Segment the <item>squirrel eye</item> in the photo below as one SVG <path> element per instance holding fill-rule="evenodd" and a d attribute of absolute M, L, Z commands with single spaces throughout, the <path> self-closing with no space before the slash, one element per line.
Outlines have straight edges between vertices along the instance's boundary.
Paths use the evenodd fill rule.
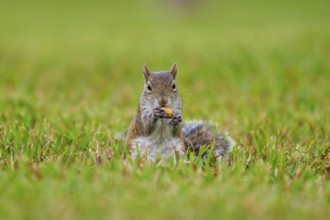
<path fill-rule="evenodd" d="M 152 89 L 149 83 L 147 86 L 147 92 L 151 92 Z"/>
<path fill-rule="evenodd" d="M 176 85 L 177 84 L 173 83 L 172 88 L 175 92 L 176 89 Z"/>

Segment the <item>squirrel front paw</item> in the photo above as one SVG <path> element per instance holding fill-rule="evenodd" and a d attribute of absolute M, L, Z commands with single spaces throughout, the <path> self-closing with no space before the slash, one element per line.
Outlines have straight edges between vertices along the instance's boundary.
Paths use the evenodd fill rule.
<path fill-rule="evenodd" d="M 179 125 L 181 122 L 182 124 L 182 116 L 180 115 L 173 115 L 175 116 L 171 119 L 170 124 L 174 126 Z"/>
<path fill-rule="evenodd" d="M 165 111 L 158 107 L 153 110 L 154 117 L 159 118 L 168 118 L 167 114 L 164 112 Z"/>

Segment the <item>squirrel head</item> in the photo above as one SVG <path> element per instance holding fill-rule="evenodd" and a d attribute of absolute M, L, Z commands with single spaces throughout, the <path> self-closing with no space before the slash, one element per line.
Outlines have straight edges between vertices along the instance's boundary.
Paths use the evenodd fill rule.
<path fill-rule="evenodd" d="M 152 108 L 161 107 L 170 107 L 174 109 L 181 108 L 181 100 L 177 90 L 176 83 L 176 79 L 177 69 L 176 64 L 173 64 L 171 70 L 167 71 L 154 72 L 150 72 L 146 64 L 143 66 L 144 84 L 144 90 L 141 97 L 143 103 L 146 104 Z"/>

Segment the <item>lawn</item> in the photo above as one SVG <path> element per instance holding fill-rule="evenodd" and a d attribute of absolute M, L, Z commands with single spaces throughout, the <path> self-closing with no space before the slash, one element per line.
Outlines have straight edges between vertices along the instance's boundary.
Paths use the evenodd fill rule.
<path fill-rule="evenodd" d="M 327 219 L 330 214 L 330 5 L 326 0 L 311 1 L 218 1 L 158 1 L 144 0 L 127 3 L 123 1 L 25 1 L 7 1 L 1 3 L 0 14 L 0 219 L 239 219 Z M 237 143 L 230 155 L 228 164 L 219 162 L 203 166 L 199 157 L 191 157 L 189 163 L 181 161 L 175 167 L 172 160 L 154 164 L 141 159 L 133 161 L 128 154 L 122 141 L 115 140 L 114 136 L 127 128 L 137 109 L 137 102 L 143 88 L 142 66 L 146 62 L 153 71 L 169 69 L 174 62 L 178 64 L 177 86 L 183 100 L 183 120 L 200 119 L 213 122 L 222 130 L 227 131 Z"/>

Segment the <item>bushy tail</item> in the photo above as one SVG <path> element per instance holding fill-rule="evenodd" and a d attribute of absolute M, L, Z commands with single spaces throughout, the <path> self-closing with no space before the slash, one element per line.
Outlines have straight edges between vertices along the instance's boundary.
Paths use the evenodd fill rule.
<path fill-rule="evenodd" d="M 213 154 L 215 157 L 219 157 L 228 158 L 228 154 L 231 150 L 235 143 L 230 137 L 223 133 L 219 131 L 211 124 L 200 121 L 192 121 L 183 124 L 182 129 L 185 144 L 187 149 L 193 152 L 198 155 L 201 147 L 207 147 L 209 148 L 214 145 Z"/>

